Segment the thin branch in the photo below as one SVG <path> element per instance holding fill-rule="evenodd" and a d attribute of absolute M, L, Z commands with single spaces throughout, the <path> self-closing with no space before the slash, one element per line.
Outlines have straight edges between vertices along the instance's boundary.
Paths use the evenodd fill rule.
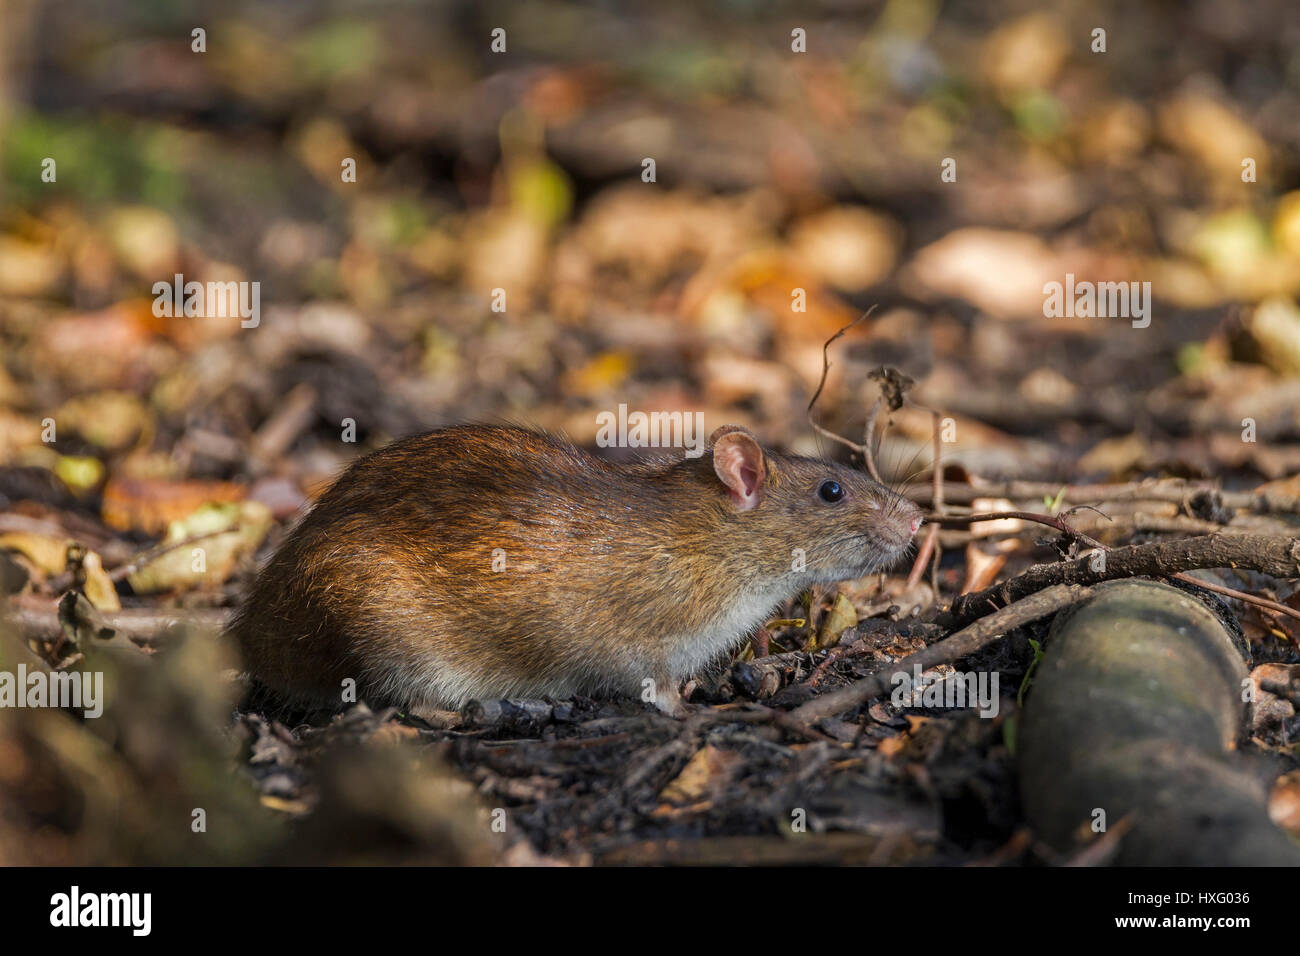
<path fill-rule="evenodd" d="M 1170 576 L 1185 583 L 1260 607 L 1265 608 L 1300 621 L 1300 611 L 1283 604 L 1262 597 L 1222 585 L 1207 582 L 1184 573 L 1178 573 Z"/>
<path fill-rule="evenodd" d="M 114 612 L 101 612 L 100 616 L 106 625 L 121 633 L 137 645 L 148 646 L 158 643 L 173 625 L 184 624 L 203 629 L 219 630 L 228 622 L 230 611 L 219 608 L 198 608 L 167 610 L 129 608 Z M 59 640 L 63 634 L 58 617 L 58 605 L 54 601 L 29 595 L 22 595 L 8 599 L 7 608 L 10 619 L 22 636 L 30 640 L 47 642 Z"/>
<path fill-rule="evenodd" d="M 870 452 L 868 448 L 843 437 L 820 426 L 813 417 L 813 410 L 825 386 L 830 366 L 829 359 L 829 347 L 847 332 L 868 318 L 877 307 L 873 305 L 851 323 L 838 331 L 823 344 L 823 367 L 820 380 L 807 409 L 807 419 L 811 427 L 822 436 L 835 441 L 863 455 L 870 461 Z"/>
<path fill-rule="evenodd" d="M 806 728 L 816 721 L 851 709 L 886 692 L 897 673 L 910 673 L 916 665 L 925 670 L 966 657 L 1001 638 L 1011 630 L 1053 613 L 1061 608 L 1090 597 L 1091 589 L 1075 585 L 1056 585 L 1044 589 L 978 620 L 948 637 L 881 669 L 843 688 L 817 697 L 778 719 L 778 723 L 787 729 Z"/>
<path fill-rule="evenodd" d="M 1240 492 L 1226 491 L 1207 484 L 1190 484 L 1181 479 L 1164 479 L 1155 481 L 1102 485 L 1083 485 L 1015 480 L 998 482 L 982 482 L 978 485 L 951 485 L 946 490 L 946 499 L 953 504 L 970 504 L 974 499 L 994 497 L 1018 500 L 1041 500 L 1045 497 L 1054 499 L 1059 493 L 1066 502 L 1159 501 L 1186 507 L 1190 498 L 1202 493 L 1217 495 L 1226 508 L 1262 514 L 1300 514 L 1300 497 L 1266 492 Z"/>
<path fill-rule="evenodd" d="M 130 561 L 115 568 L 108 572 L 109 581 L 119 583 L 140 569 L 172 551 L 220 535 L 234 533 L 239 529 L 232 526 L 221 530 L 209 531 L 187 537 L 179 541 L 159 544 L 140 552 Z M 50 590 L 56 592 L 64 591 L 73 584 L 74 576 L 71 571 L 64 571 L 50 578 L 48 584 Z"/>
<path fill-rule="evenodd" d="M 1285 579 L 1300 578 L 1300 539 L 1273 536 L 1213 534 L 1194 538 L 1158 542 L 1109 550 L 1101 567 L 1096 566 L 1092 557 L 1035 566 L 1018 576 L 995 586 L 956 598 L 947 612 L 938 616 L 935 623 L 946 628 L 961 626 L 988 613 L 988 607 L 1005 607 L 1049 586 L 1060 584 L 1092 585 L 1107 580 L 1138 576 L 1172 577 L 1186 571 L 1211 568 L 1243 568 Z"/>
<path fill-rule="evenodd" d="M 1056 529 L 1080 542 L 1109 553 L 1113 553 L 1113 549 L 1072 527 L 1059 517 L 1025 512 L 1012 511 L 960 516 L 947 516 L 937 515 L 927 518 L 937 524 L 970 524 L 982 521 L 1016 519 L 1039 523 Z M 1180 572 L 1169 576 L 1186 583 L 1257 606 L 1300 620 L 1300 611 L 1280 603 L 1223 585 L 1209 583 Z"/>
<path fill-rule="evenodd" d="M 939 537 L 939 523 L 931 523 L 918 552 L 917 558 L 907 580 L 907 587 L 912 589 L 919 581 L 928 563 L 932 568 L 932 588 L 935 594 L 939 593 L 938 582 L 938 568 L 942 553 Z M 932 487 L 933 512 L 936 518 L 944 512 L 944 498 L 943 471 L 941 461 L 941 417 L 935 409 L 926 409 L 931 413 L 933 420 L 932 438 L 933 442 Z"/>
<path fill-rule="evenodd" d="M 943 515 L 939 514 L 927 515 L 926 520 L 937 525 L 967 525 L 984 521 L 1011 519 L 1033 522 L 1053 528 L 1083 544 L 1104 550 L 1110 550 L 1107 546 L 1072 527 L 1060 517 L 1021 511 L 1005 511 L 964 515 Z"/>
<path fill-rule="evenodd" d="M 876 445 L 875 438 L 876 422 L 883 403 L 883 398 L 878 396 L 872 405 L 864 431 L 864 456 L 867 468 L 872 477 L 877 483 L 884 484 L 876 465 L 875 458 Z"/>

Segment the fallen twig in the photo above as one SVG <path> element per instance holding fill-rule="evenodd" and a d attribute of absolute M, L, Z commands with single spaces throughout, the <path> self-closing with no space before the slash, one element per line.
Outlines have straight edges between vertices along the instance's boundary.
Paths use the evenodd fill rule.
<path fill-rule="evenodd" d="M 171 551 L 221 535 L 234 533 L 237 529 L 231 527 L 193 535 L 174 542 L 165 542 L 154 546 L 139 553 L 131 560 L 108 571 L 108 579 L 115 583 L 121 582 L 137 571 L 160 558 Z M 62 592 L 73 584 L 73 572 L 65 571 L 51 578 L 48 584 L 50 591 Z"/>
<path fill-rule="evenodd" d="M 954 634 L 840 689 L 820 696 L 778 718 L 778 724 L 788 729 L 804 729 L 816 721 L 846 711 L 886 692 L 895 673 L 909 672 L 917 665 L 923 670 L 964 658 L 997 640 L 1015 628 L 1048 615 L 1067 605 L 1084 599 L 1091 594 L 1091 589 L 1071 584 L 1062 584 L 1048 587 L 980 619 Z"/>
<path fill-rule="evenodd" d="M 1239 567 L 1286 579 L 1300 577 L 1300 539 L 1270 536 L 1216 534 L 1109 550 L 1101 563 L 1091 557 L 1035 566 L 1018 576 L 993 587 L 956 598 L 948 611 L 938 617 L 935 623 L 944 628 L 958 627 L 986 614 L 989 607 L 1004 607 L 1054 584 L 1092 585 L 1102 581 L 1135 576 L 1174 577 L 1186 571 L 1210 568 Z M 1205 583 L 1192 579 L 1198 586 Z"/>
<path fill-rule="evenodd" d="M 976 499 L 993 497 L 1023 500 L 1061 499 L 1073 503 L 1095 503 L 1111 501 L 1158 501 L 1184 505 L 1198 493 L 1214 494 L 1220 497 L 1223 507 L 1263 514 L 1274 513 L 1300 514 L 1300 497 L 1274 493 L 1225 491 L 1208 484 L 1192 484 L 1180 479 L 1164 479 L 1156 481 L 1101 485 L 1081 485 L 1028 481 L 981 482 L 977 485 L 949 485 L 945 490 L 945 499 L 951 504 L 969 504 Z M 920 503 L 925 503 L 930 489 L 918 488 L 915 494 Z"/>
<path fill-rule="evenodd" d="M 1184 573 L 1178 573 L 1170 576 L 1175 579 L 1218 594 L 1229 597 L 1300 620 L 1300 611 L 1275 601 L 1222 585 L 1211 583 Z"/>
<path fill-rule="evenodd" d="M 175 609 L 174 610 L 126 609 L 116 612 L 105 612 L 100 615 L 106 625 L 118 631 L 138 645 L 152 646 L 175 624 L 188 624 L 205 629 L 217 630 L 223 627 L 229 615 L 228 610 L 215 608 Z M 0 606 L 0 613 L 7 613 L 22 635 L 28 639 L 50 642 L 61 638 L 62 632 L 57 613 L 57 603 L 49 599 L 30 596 L 21 596 L 10 599 L 7 607 Z"/>
<path fill-rule="evenodd" d="M 1058 529 L 1068 536 L 1080 542 L 1109 553 L 1114 550 L 1074 528 L 1059 517 L 1026 512 L 1012 511 L 962 516 L 952 518 L 936 515 L 932 520 L 940 524 L 949 522 L 967 524 L 988 520 L 1015 519 L 1034 522 Z M 1183 582 L 1248 603 L 1300 620 L 1300 611 L 1283 604 L 1236 589 L 1204 581 L 1183 573 L 1177 573 L 1170 576 Z"/>
<path fill-rule="evenodd" d="M 954 516 L 937 514 L 927 515 L 926 520 L 937 525 L 967 525 L 984 521 L 1014 519 L 1036 523 L 1054 528 L 1083 544 L 1107 550 L 1106 546 L 1074 528 L 1059 517 L 1023 511 L 1005 511 Z"/>

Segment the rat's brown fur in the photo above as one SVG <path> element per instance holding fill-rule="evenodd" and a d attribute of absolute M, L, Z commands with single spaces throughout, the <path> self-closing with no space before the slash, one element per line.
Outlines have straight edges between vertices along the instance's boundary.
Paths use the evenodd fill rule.
<path fill-rule="evenodd" d="M 703 457 L 620 465 L 601 460 L 557 438 L 517 428 L 461 425 L 397 442 L 352 464 L 295 529 L 264 569 L 231 627 L 253 677 L 296 704 L 339 706 L 347 677 L 369 703 L 421 708 L 462 706 L 469 699 L 601 691 L 640 694 L 651 685 L 660 708 L 676 712 L 678 681 L 741 640 L 781 601 L 816 583 L 862 576 L 904 551 L 920 514 L 913 505 L 852 469 L 826 461 L 761 452 L 748 432 L 732 436 L 765 474 L 758 506 L 742 511 L 707 452 Z M 817 488 L 830 477 L 842 484 L 846 499 L 833 504 L 818 499 Z M 806 551 L 806 571 L 792 571 L 796 548 Z"/>

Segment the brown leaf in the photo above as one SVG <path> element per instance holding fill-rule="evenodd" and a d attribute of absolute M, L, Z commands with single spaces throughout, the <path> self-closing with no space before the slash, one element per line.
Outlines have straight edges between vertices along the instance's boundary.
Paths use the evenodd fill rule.
<path fill-rule="evenodd" d="M 1300 838 L 1300 771 L 1293 771 L 1278 778 L 1269 797 L 1268 810 L 1270 819 L 1278 826 L 1289 832 L 1293 837 Z"/>
<path fill-rule="evenodd" d="M 710 797 L 727 785 L 738 768 L 741 759 L 739 754 L 709 745 L 698 750 L 678 775 L 664 787 L 660 794 L 661 800 L 668 804 L 680 806 L 697 803 Z"/>
<path fill-rule="evenodd" d="M 120 530 L 139 530 L 156 535 L 164 533 L 172 521 L 184 519 L 202 505 L 211 502 L 238 502 L 244 499 L 246 491 L 242 485 L 217 481 L 172 481 L 138 478 L 134 479 L 111 479 L 104 488 L 102 510 L 104 522 Z"/>
<path fill-rule="evenodd" d="M 837 592 L 833 605 L 824 619 L 817 637 L 808 647 L 809 651 L 833 647 L 839 643 L 844 631 L 857 625 L 858 615 L 852 602 L 841 592 Z"/>
<path fill-rule="evenodd" d="M 967 543 L 965 557 L 966 573 L 960 594 L 965 594 L 981 590 L 992 585 L 1007 560 L 1007 553 L 987 554 L 974 542 Z M 985 524 L 997 524 L 1001 522 L 989 522 Z"/>

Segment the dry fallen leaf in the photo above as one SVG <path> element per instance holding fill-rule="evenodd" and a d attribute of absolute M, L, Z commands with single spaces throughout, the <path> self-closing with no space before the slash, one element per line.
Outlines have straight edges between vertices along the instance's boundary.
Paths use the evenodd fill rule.
<path fill-rule="evenodd" d="M 858 624 L 858 615 L 852 602 L 841 592 L 837 592 L 834 602 L 822 623 L 819 633 L 806 649 L 811 651 L 833 647 L 838 644 L 844 631 Z"/>
<path fill-rule="evenodd" d="M 64 269 L 64 263 L 54 250 L 46 245 L 4 236 L 0 238 L 0 293 L 7 296 L 34 297 L 51 293 L 61 279 Z"/>
<path fill-rule="evenodd" d="M 1015 19 L 999 27 L 985 39 L 981 53 L 980 69 L 984 79 L 1001 94 L 1007 96 L 1047 87 L 1052 84 L 1068 57 L 1071 44 L 1065 28 L 1055 15 L 1047 13 L 1032 13 Z"/>
<path fill-rule="evenodd" d="M 1201 164 L 1208 173 L 1227 182 L 1241 183 L 1242 159 L 1248 157 L 1256 160 L 1257 176 L 1264 182 L 1269 164 L 1270 149 L 1261 136 L 1230 107 L 1212 97 L 1197 92 L 1181 95 L 1165 104 L 1159 112 L 1159 124 L 1162 135 L 1182 151 Z"/>
<path fill-rule="evenodd" d="M 269 530 L 272 520 L 270 510 L 259 502 L 246 501 L 236 504 L 206 504 L 182 520 L 171 522 L 163 544 L 174 544 L 202 535 L 213 535 L 166 552 L 129 576 L 128 581 L 137 593 L 179 590 L 201 586 L 213 587 L 225 581 L 235 570 L 240 559 L 254 552 Z"/>
<path fill-rule="evenodd" d="M 1280 296 L 1267 299 L 1258 306 L 1250 320 L 1249 331 L 1257 346 L 1260 360 L 1282 376 L 1300 377 L 1300 309 L 1290 297 Z"/>
<path fill-rule="evenodd" d="M 110 212 L 106 222 L 107 237 L 118 259 L 141 279 L 151 282 L 161 277 L 169 277 L 176 272 L 180 254 L 180 240 L 178 231 L 171 217 L 161 210 L 146 206 L 121 206 Z"/>
<path fill-rule="evenodd" d="M 82 568 L 85 575 L 84 592 L 87 598 L 96 609 L 107 612 L 121 611 L 121 605 L 115 585 L 103 567 L 101 557 L 93 551 L 87 551 L 82 559 Z"/>
<path fill-rule="evenodd" d="M 697 751 L 678 775 L 664 787 L 660 794 L 661 800 L 668 804 L 680 806 L 697 803 L 708 798 L 727 784 L 738 767 L 741 759 L 739 754 L 709 745 Z"/>
<path fill-rule="evenodd" d="M 1275 824 L 1288 832 L 1295 838 L 1300 838 L 1300 771 L 1292 771 L 1278 778 L 1274 785 L 1269 798 L 1268 809 L 1269 817 Z"/>
<path fill-rule="evenodd" d="M 981 590 L 992 585 L 1007 560 L 1007 553 L 987 554 L 973 541 L 967 544 L 965 555 L 966 572 L 960 594 L 966 594 Z M 999 521 L 984 524 L 999 524 L 1003 522 Z M 1016 519 L 1004 519 L 1018 523 Z"/>
<path fill-rule="evenodd" d="M 58 408 L 53 416 L 60 431 L 76 433 L 97 447 L 110 451 L 119 451 L 153 434 L 152 416 L 146 404 L 133 394 L 121 391 L 102 391 L 87 394 L 71 399 Z"/>
<path fill-rule="evenodd" d="M 9 532 L 0 535 L 0 549 L 16 551 L 29 560 L 34 567 L 47 576 L 58 574 L 66 569 L 68 546 L 73 543 L 70 538 L 27 532 Z"/>
<path fill-rule="evenodd" d="M 170 481 L 154 479 L 114 479 L 108 482 L 103 492 L 102 512 L 105 523 L 120 530 L 139 530 L 154 535 L 164 533 L 171 522 L 183 519 L 204 504 L 212 502 L 239 502 L 245 497 L 246 490 L 242 485 L 215 481 Z"/>
<path fill-rule="evenodd" d="M 1126 436 L 1106 439 L 1100 442 L 1083 455 L 1078 462 L 1079 472 L 1086 474 L 1102 474 L 1109 479 L 1122 480 L 1127 478 L 1130 473 L 1141 468 L 1150 454 L 1150 450 L 1145 440 L 1135 432 Z"/>
<path fill-rule="evenodd" d="M 1295 707 L 1290 700 L 1272 694 L 1261 686 L 1265 680 L 1287 685 L 1295 676 L 1300 675 L 1300 665 L 1289 665 L 1273 663 L 1267 663 L 1256 667 L 1249 673 L 1255 695 L 1255 704 L 1252 710 L 1252 732 L 1258 733 L 1289 719 L 1295 715 Z"/>

